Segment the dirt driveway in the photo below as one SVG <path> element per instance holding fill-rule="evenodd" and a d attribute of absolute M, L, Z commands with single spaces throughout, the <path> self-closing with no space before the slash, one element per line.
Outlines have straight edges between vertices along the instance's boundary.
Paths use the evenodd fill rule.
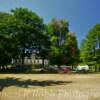
<path fill-rule="evenodd" d="M 100 100 L 100 74 L 0 74 L 0 100 Z"/>

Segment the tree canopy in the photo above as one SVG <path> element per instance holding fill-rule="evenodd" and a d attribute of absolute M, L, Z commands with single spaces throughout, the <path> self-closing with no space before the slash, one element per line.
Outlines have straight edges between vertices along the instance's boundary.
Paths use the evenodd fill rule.
<path fill-rule="evenodd" d="M 69 22 L 67 20 L 63 19 L 59 20 L 54 18 L 55 19 L 52 19 L 50 23 L 48 25 L 48 29 L 50 37 L 51 43 L 50 57 L 51 57 L 50 59 L 51 63 L 60 65 L 64 64 L 71 65 L 76 64 L 74 63 L 79 61 L 77 60 L 79 55 L 78 52 L 78 46 L 76 36 L 70 32 L 69 31 Z"/>
<path fill-rule="evenodd" d="M 81 58 L 83 62 L 89 64 L 89 65 L 100 66 L 100 24 L 96 24 L 93 28 L 91 28 L 86 37 L 82 42 L 81 47 Z"/>
<path fill-rule="evenodd" d="M 69 29 L 69 21 L 65 19 L 59 19 L 53 18 L 48 24 L 44 24 L 43 19 L 34 12 L 26 8 L 15 8 L 17 9 L 12 9 L 11 12 L 7 13 L 3 12 L 0 12 L 0 55 L 1 59 L 0 62 L 0 66 L 4 66 L 8 64 L 10 64 L 12 59 L 19 59 L 21 62 L 23 66 L 24 64 L 24 59 L 26 56 L 29 57 L 34 53 L 36 56 L 44 60 L 45 59 L 49 60 L 50 62 L 50 64 L 56 64 L 60 65 L 64 64 L 69 65 L 74 65 L 78 63 L 79 56 L 79 52 L 78 48 L 77 39 L 74 33 L 70 32 Z"/>

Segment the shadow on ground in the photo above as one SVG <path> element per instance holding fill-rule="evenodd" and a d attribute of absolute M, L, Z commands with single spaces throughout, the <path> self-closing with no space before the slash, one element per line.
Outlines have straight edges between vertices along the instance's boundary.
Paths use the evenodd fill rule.
<path fill-rule="evenodd" d="M 37 80 L 33 80 L 29 79 L 27 80 L 22 80 L 19 78 L 8 77 L 4 79 L 0 79 L 0 91 L 3 91 L 3 89 L 11 86 L 21 87 L 25 88 L 29 88 L 29 86 L 39 86 L 43 87 L 57 85 L 65 85 L 73 82 L 71 81 L 62 81 L 48 80 L 43 81 Z"/>

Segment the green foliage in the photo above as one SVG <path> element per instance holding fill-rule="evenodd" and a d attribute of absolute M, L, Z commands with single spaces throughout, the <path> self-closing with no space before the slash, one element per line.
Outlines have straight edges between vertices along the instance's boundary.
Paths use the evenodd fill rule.
<path fill-rule="evenodd" d="M 1 65 L 5 65 L 6 62 L 7 64 L 11 62 L 11 59 L 22 59 L 22 64 L 24 64 L 24 58 L 25 56 L 29 56 L 31 55 L 33 50 L 39 51 L 39 56 L 44 56 L 43 53 L 45 54 L 44 51 L 47 52 L 46 48 L 49 48 L 48 45 L 49 44 L 48 37 L 46 34 L 46 25 L 44 25 L 43 20 L 42 18 L 41 18 L 35 13 L 31 11 L 26 8 L 16 8 L 11 11 L 11 13 L 0 13 L 0 18 L 3 20 L 0 20 L 0 58 L 1 56 L 2 60 L 0 60 Z M 9 61 L 7 63 L 7 58 Z M 4 60 L 5 63 L 3 63 Z M 48 41 L 48 42 L 44 42 L 47 41 Z M 39 48 L 36 48 L 37 47 Z"/>
<path fill-rule="evenodd" d="M 66 38 L 66 40 L 64 46 L 64 51 L 67 58 L 67 61 L 68 65 L 77 65 L 79 61 L 79 52 L 78 45 L 76 37 L 74 33 L 71 33 L 69 32 Z"/>
<path fill-rule="evenodd" d="M 23 59 L 22 60 L 22 64 L 24 64 L 24 57 L 28 55 L 27 53 L 30 53 L 25 51 L 28 50 L 28 51 L 32 49 L 36 45 L 40 46 L 43 42 L 44 39 L 42 38 L 45 38 L 44 32 L 45 30 L 45 26 L 44 26 L 42 18 L 40 18 L 37 14 L 33 12 L 28 10 L 29 9 L 23 8 L 17 8 L 14 10 L 12 10 L 12 14 L 17 21 L 16 26 L 15 25 L 16 30 L 14 29 L 15 34 L 13 35 L 16 41 L 16 44 L 18 48 L 19 52 L 18 55 L 19 53 L 19 58 Z"/>
<path fill-rule="evenodd" d="M 54 18 L 48 25 L 48 29 L 50 37 L 51 42 L 50 57 L 51 64 L 56 64 L 60 65 L 62 64 L 73 65 L 78 63 L 79 56 L 79 52 L 77 44 L 76 36 L 74 34 L 70 33 L 69 32 L 69 26 L 68 28 L 69 24 L 68 21 L 64 19 L 60 20 L 58 20 Z"/>
<path fill-rule="evenodd" d="M 13 42 L 12 37 L 10 32 L 9 34 L 9 23 L 8 25 L 9 20 L 12 16 L 10 14 L 6 13 L 0 13 L 0 19 L 1 17 L 0 24 L 0 66 L 4 67 L 2 66 L 6 65 L 11 62 L 11 60 L 13 48 L 14 44 L 13 46 Z"/>
<path fill-rule="evenodd" d="M 81 48 L 81 58 L 83 62 L 85 62 L 90 65 L 96 66 L 100 66 L 100 24 L 96 24 L 89 32 L 87 35 L 86 39 L 82 41 Z"/>
<path fill-rule="evenodd" d="M 45 59 L 49 59 L 51 64 L 56 64 L 60 65 L 62 64 L 73 65 L 78 63 L 79 56 L 79 52 L 77 44 L 77 40 L 75 35 L 69 32 L 69 22 L 65 19 L 63 19 L 59 20 L 55 18 L 51 20 L 51 22 L 47 25 L 46 26 L 43 22 L 43 19 L 40 17 L 34 12 L 25 8 L 15 8 L 17 9 L 12 9 L 10 13 L 3 13 L 5 12 L 0 13 L 0 54 L 1 59 L 0 62 L 0 66 L 4 66 L 10 63 L 11 63 L 11 59 L 20 59 L 20 62 L 21 60 L 23 65 L 24 63 L 24 59 L 26 56 L 30 57 L 34 51 L 35 55 L 40 58 L 44 60 Z"/>

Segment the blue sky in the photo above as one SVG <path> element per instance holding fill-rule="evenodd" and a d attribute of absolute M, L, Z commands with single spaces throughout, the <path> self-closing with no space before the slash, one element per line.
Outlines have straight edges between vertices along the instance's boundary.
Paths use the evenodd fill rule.
<path fill-rule="evenodd" d="M 35 12 L 43 18 L 45 23 L 47 23 L 52 19 L 50 18 L 56 17 L 62 19 L 60 18 L 65 18 L 69 21 L 70 27 L 69 25 L 70 31 L 71 31 L 76 33 L 78 40 L 79 46 L 81 41 L 85 37 L 91 27 L 93 27 L 96 23 L 100 23 L 100 0 L 0 0 L 0 11 L 4 11 L 7 12 L 14 8 L 19 7 L 25 7 L 30 9 Z"/>

